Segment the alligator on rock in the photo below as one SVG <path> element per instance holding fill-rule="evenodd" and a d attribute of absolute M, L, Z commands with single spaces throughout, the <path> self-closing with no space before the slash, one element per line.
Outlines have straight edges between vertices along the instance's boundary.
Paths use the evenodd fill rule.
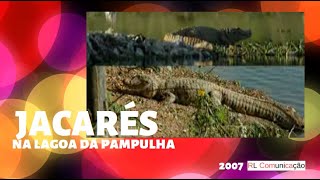
<path fill-rule="evenodd" d="M 170 33 L 165 34 L 164 39 L 164 41 L 175 42 L 182 42 L 191 46 L 199 46 L 203 43 L 205 45 L 204 49 L 212 49 L 210 48 L 206 48 L 209 47 L 213 45 L 233 45 L 239 41 L 247 39 L 251 37 L 252 33 L 250 29 L 246 30 L 242 29 L 238 27 L 236 28 L 232 28 L 216 29 L 211 27 L 201 26 L 194 26 L 196 27 L 191 27 L 183 28 L 177 31 Z"/>
<path fill-rule="evenodd" d="M 177 103 L 185 105 L 192 105 L 196 99 L 198 90 L 203 90 L 211 96 L 217 106 L 223 104 L 228 106 L 235 111 L 253 116 L 262 118 L 273 122 L 283 128 L 289 130 L 294 128 L 303 132 L 304 126 L 304 120 L 295 110 L 295 109 L 289 106 L 285 106 L 275 101 L 269 101 L 263 100 L 233 91 L 218 85 L 214 83 L 199 79 L 181 78 L 177 78 L 161 79 L 155 76 L 152 76 L 140 74 L 131 79 L 124 80 L 125 87 L 122 92 L 129 94 L 142 96 L 148 98 L 165 97 L 163 100 L 170 103 Z"/>

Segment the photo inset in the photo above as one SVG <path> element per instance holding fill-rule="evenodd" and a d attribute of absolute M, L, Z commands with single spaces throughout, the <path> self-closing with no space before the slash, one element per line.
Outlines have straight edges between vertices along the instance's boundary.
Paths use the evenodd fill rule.
<path fill-rule="evenodd" d="M 103 65 L 155 66 L 172 65 L 202 66 L 231 65 L 304 65 L 304 24 L 303 13 L 290 12 L 292 13 L 272 12 L 267 13 L 253 12 L 173 12 L 168 13 L 158 12 L 91 12 L 87 14 L 88 30 L 88 64 Z"/>
<path fill-rule="evenodd" d="M 276 137 L 303 137 L 304 129 L 304 66 L 209 66 L 203 67 L 193 66 L 171 67 L 156 66 L 147 68 L 122 66 L 99 66 L 105 73 L 106 90 L 100 92 L 105 101 L 104 105 L 109 110 L 115 112 L 119 117 L 121 111 L 125 111 L 125 105 L 133 101 L 136 105 L 129 111 L 137 111 L 141 114 L 146 111 L 152 110 L 157 112 L 157 117 L 154 121 L 158 124 L 159 131 L 152 137 L 234 137 L 253 138 Z M 137 118 L 135 129 L 145 128 Z M 120 132 L 120 120 L 115 126 Z M 88 92 L 92 91 L 94 87 L 88 85 Z M 88 99 L 89 105 L 92 99 Z"/>
<path fill-rule="evenodd" d="M 155 13 L 145 12 L 92 12 L 87 14 L 88 23 L 87 44 L 87 108 L 92 114 L 92 123 L 96 126 L 96 111 L 114 111 L 119 118 L 121 112 L 126 110 L 126 105 L 130 104 L 130 111 L 137 111 L 141 114 L 146 111 L 152 110 L 157 112 L 157 116 L 154 120 L 158 126 L 158 132 L 151 137 L 167 137 L 236 138 L 293 137 L 304 137 L 304 38 L 303 13 L 266 13 L 186 12 Z M 136 117 L 136 124 L 129 128 L 138 129 L 148 129 Z M 115 125 L 118 131 L 122 128 L 119 120 Z"/>

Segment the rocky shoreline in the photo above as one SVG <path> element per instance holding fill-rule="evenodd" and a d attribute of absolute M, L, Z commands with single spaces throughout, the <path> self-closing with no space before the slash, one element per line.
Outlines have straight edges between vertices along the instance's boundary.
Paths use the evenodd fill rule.
<path fill-rule="evenodd" d="M 201 49 L 197 49 L 181 43 L 175 43 L 160 41 L 155 39 L 147 38 L 140 34 L 136 35 L 127 35 L 119 33 L 105 32 L 96 32 L 87 34 L 87 45 L 88 49 L 87 58 L 87 65 L 102 65 L 117 66 L 121 65 L 126 66 L 138 66 L 142 67 L 153 66 L 161 66 L 190 65 L 194 65 L 195 61 L 211 60 L 215 58 L 215 53 L 211 51 Z"/>
<path fill-rule="evenodd" d="M 169 42 L 145 37 L 141 34 L 128 34 L 116 33 L 111 30 L 104 32 L 92 32 L 87 34 L 87 65 L 90 66 L 97 65 L 120 66 L 136 66 L 140 67 L 161 66 L 177 66 L 181 65 L 190 66 L 200 65 L 201 66 L 224 65 L 304 65 L 304 46 L 303 41 L 295 42 L 288 42 L 284 44 L 274 44 L 270 42 L 261 43 L 249 42 L 243 42 L 235 45 L 223 46 L 214 45 L 213 50 L 199 47 L 197 48 L 187 45 L 181 42 Z"/>
<path fill-rule="evenodd" d="M 216 83 L 220 85 L 231 89 L 235 91 L 266 100 L 272 100 L 269 96 L 262 91 L 255 89 L 244 88 L 237 81 L 229 81 L 221 79 L 217 76 L 210 73 L 197 73 L 186 67 L 156 67 L 150 68 L 122 67 L 113 67 L 109 66 L 106 67 L 107 95 L 110 100 L 109 106 L 119 111 L 126 104 L 132 101 L 136 102 L 136 107 L 131 109 L 141 112 L 152 109 L 158 112 L 157 124 L 159 125 L 159 130 L 154 137 L 195 137 L 190 132 L 190 123 L 194 122 L 197 109 L 191 106 L 185 106 L 173 103 L 164 105 L 156 100 L 120 93 L 117 91 L 117 87 L 122 86 L 123 79 L 133 77 L 134 75 L 143 73 L 148 74 L 155 74 L 160 77 L 182 77 L 199 78 Z M 228 109 L 227 117 L 228 123 L 221 125 L 220 128 L 213 127 L 211 131 L 210 137 L 287 137 L 291 133 L 280 128 L 280 127 L 273 123 L 257 117 L 254 117 L 232 111 L 231 109 Z M 222 129 L 224 133 L 221 133 Z M 119 128 L 119 123 L 117 127 Z"/>

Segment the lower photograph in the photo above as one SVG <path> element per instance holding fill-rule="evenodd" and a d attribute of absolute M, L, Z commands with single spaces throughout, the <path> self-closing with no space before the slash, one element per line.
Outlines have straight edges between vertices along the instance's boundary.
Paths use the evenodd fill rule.
<path fill-rule="evenodd" d="M 206 138 L 259 138 L 276 137 L 280 138 L 287 137 L 304 138 L 304 66 L 204 66 L 163 66 L 145 67 L 123 66 L 95 66 L 87 71 L 93 75 L 87 78 L 87 107 L 93 117 L 97 110 L 102 111 L 112 111 L 117 114 L 118 120 L 114 126 L 116 130 L 121 131 L 120 111 L 138 111 L 140 116 L 143 112 L 152 110 L 157 112 L 157 117 L 151 120 L 157 124 L 157 132 L 150 137 L 173 138 L 179 137 Z M 129 129 L 149 129 L 138 118 L 132 117 Z M 97 119 L 92 117 L 92 126 L 97 127 Z M 112 137 L 125 137 L 120 134 Z M 144 137 L 139 135 L 134 137 Z"/>

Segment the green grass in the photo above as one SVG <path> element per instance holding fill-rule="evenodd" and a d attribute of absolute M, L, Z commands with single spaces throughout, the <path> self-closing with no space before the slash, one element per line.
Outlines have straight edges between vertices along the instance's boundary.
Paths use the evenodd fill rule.
<path fill-rule="evenodd" d="M 125 111 L 125 110 L 124 106 L 122 106 L 116 103 L 117 102 L 113 102 L 111 101 L 112 97 L 112 96 L 110 91 L 106 91 L 106 97 L 108 105 L 108 111 L 112 111 L 116 113 L 118 117 L 120 117 L 120 113 L 121 111 Z"/>
<path fill-rule="evenodd" d="M 248 138 L 271 137 L 288 137 L 288 132 L 270 124 L 269 125 L 258 123 L 260 122 L 243 123 L 238 119 L 232 121 L 229 117 L 229 110 L 225 107 L 221 105 L 215 105 L 211 97 L 207 94 L 199 94 L 196 104 L 197 110 L 194 115 L 195 119 L 189 124 L 189 136 L 192 137 L 237 137 Z"/>
<path fill-rule="evenodd" d="M 192 137 L 214 137 L 218 134 L 213 135 L 209 132 L 214 128 L 219 131 L 219 134 L 225 134 L 224 129 L 221 127 L 224 125 L 229 124 L 228 119 L 228 110 L 224 108 L 226 107 L 220 106 L 216 106 L 212 99 L 210 95 L 203 91 L 200 91 L 197 97 L 198 97 L 196 104 L 197 110 L 195 114 L 194 113 L 195 119 L 190 125 L 190 133 Z"/>
<path fill-rule="evenodd" d="M 300 41 L 288 41 L 284 43 L 273 43 L 269 41 L 263 42 L 257 43 L 259 42 L 240 42 L 235 45 L 236 46 L 230 46 L 227 48 L 223 46 L 216 46 L 215 51 L 217 53 L 222 57 L 231 57 L 235 56 L 246 57 L 246 59 L 248 59 L 253 56 L 260 57 L 260 58 L 264 56 L 277 57 L 303 57 L 304 55 L 304 43 L 303 39 L 298 40 Z"/>

